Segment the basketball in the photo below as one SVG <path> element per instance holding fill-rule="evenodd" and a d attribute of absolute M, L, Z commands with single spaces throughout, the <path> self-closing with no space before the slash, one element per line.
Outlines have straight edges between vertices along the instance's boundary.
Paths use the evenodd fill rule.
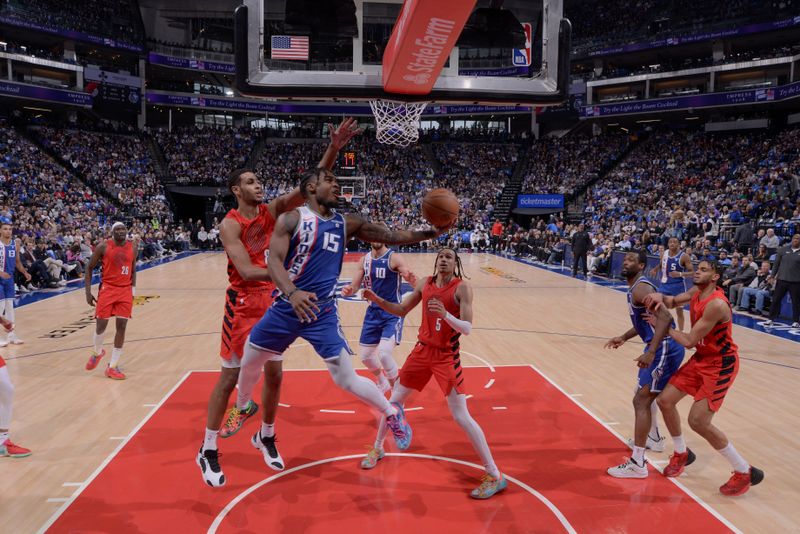
<path fill-rule="evenodd" d="M 422 215 L 429 223 L 437 227 L 444 227 L 449 225 L 457 219 L 459 212 L 459 205 L 458 200 L 454 194 L 448 189 L 439 188 L 428 192 L 424 198 L 422 204 Z"/>

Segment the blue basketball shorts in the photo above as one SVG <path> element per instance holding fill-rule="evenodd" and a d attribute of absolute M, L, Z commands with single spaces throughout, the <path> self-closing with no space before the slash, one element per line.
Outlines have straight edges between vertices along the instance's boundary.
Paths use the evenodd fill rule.
<path fill-rule="evenodd" d="M 396 345 L 400 344 L 402 336 L 403 319 L 397 316 L 391 314 L 375 306 L 370 305 L 367 309 L 362 328 L 359 343 L 366 346 L 373 346 L 378 345 L 381 339 L 392 339 Z"/>

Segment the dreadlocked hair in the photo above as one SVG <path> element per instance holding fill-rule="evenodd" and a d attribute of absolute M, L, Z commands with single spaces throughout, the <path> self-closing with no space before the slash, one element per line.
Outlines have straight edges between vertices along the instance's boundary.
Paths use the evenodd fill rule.
<path fill-rule="evenodd" d="M 438 258 L 442 251 L 446 250 L 450 250 L 454 252 L 456 265 L 455 267 L 454 274 L 457 278 L 462 279 L 469 279 L 469 277 L 465 275 L 461 258 L 458 253 L 454 248 L 447 247 L 443 247 L 438 252 L 434 266 L 433 279 L 437 276 L 438 272 L 437 268 Z"/>

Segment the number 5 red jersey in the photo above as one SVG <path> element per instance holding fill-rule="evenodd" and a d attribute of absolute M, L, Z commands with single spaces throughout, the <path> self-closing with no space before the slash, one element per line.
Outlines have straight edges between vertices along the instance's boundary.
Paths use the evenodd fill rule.
<path fill-rule="evenodd" d="M 423 287 L 422 296 L 422 321 L 417 339 L 424 344 L 454 352 L 458 352 L 460 334 L 451 327 L 443 318 L 435 316 L 428 311 L 428 301 L 435 298 L 443 302 L 445 309 L 456 318 L 460 318 L 460 307 L 455 298 L 456 289 L 462 281 L 460 278 L 455 277 L 443 287 L 436 287 L 435 278 L 430 276 Z"/>

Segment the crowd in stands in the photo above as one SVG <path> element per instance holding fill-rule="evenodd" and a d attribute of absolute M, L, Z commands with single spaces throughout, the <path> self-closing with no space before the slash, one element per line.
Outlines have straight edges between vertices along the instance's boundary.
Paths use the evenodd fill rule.
<path fill-rule="evenodd" d="M 132 216 L 154 218 L 165 220 L 169 218 L 171 213 L 166 200 L 162 184 L 155 174 L 148 149 L 137 136 L 103 134 L 91 131 L 41 127 L 32 130 L 45 146 L 51 149 L 78 172 L 84 176 L 88 184 L 96 190 L 103 190 L 118 201 Z"/>
<path fill-rule="evenodd" d="M 247 127 L 236 128 L 187 127 L 174 129 L 170 132 L 165 130 L 158 130 L 153 133 L 167 160 L 170 172 L 180 184 L 205 185 L 214 186 L 224 184 L 228 173 L 233 169 L 243 166 L 258 136 L 258 131 Z"/>
<path fill-rule="evenodd" d="M 628 136 L 620 133 L 611 133 L 601 136 L 594 136 L 582 134 L 565 136 L 560 138 L 546 138 L 535 141 L 531 145 L 529 157 L 523 176 L 522 194 L 562 194 L 569 195 L 580 190 L 587 182 L 597 177 L 599 172 L 622 156 L 630 141 Z"/>
<path fill-rule="evenodd" d="M 736 0 L 728 2 L 719 2 L 715 0 L 671 0 L 663 3 L 652 0 L 622 0 L 611 2 L 596 0 L 570 0 L 565 2 L 564 13 L 573 23 L 573 51 L 581 56 L 593 50 L 625 43 L 711 30 L 741 26 L 747 24 L 782 19 L 797 15 L 800 11 L 797 1 L 775 0 L 766 3 L 760 0 Z"/>
<path fill-rule="evenodd" d="M 134 15 L 138 16 L 138 3 L 125 0 L 83 0 L 79 2 L 65 2 L 58 0 L 8 0 L 0 5 L 0 15 L 14 18 L 53 28 L 79 31 L 91 35 L 101 35 L 133 43 L 141 43 L 145 39 L 140 21 L 135 20 Z"/>

